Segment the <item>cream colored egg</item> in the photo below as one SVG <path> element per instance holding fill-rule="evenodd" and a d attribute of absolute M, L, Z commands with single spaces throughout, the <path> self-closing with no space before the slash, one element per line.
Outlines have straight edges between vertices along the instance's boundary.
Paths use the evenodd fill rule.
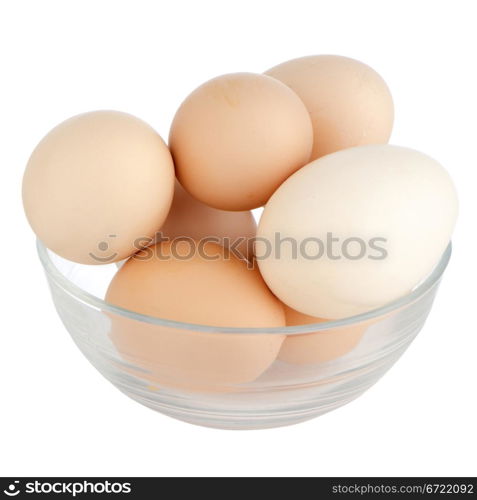
<path fill-rule="evenodd" d="M 387 143 L 392 130 L 394 115 L 393 101 L 389 89 L 381 76 L 368 66 L 359 61 L 346 57 L 331 55 L 319 55 L 294 59 L 278 65 L 265 73 L 281 81 L 294 90 L 304 103 L 310 114 L 313 126 L 314 139 L 312 160 L 332 152 L 355 146 L 369 144 Z"/>
<path fill-rule="evenodd" d="M 260 221 L 257 234 L 256 257 L 263 277 L 274 294 L 290 307 L 311 316 L 337 319 L 365 312 L 381 306 L 406 294 L 433 270 L 449 242 L 457 216 L 458 204 L 455 189 L 449 176 L 442 166 L 430 157 L 411 149 L 388 145 L 370 145 L 343 150 L 318 159 L 296 172 L 274 194 L 266 206 Z"/>
<path fill-rule="evenodd" d="M 172 200 L 174 184 L 174 167 L 168 148 L 159 135 L 146 123 L 128 114 L 112 111 L 97 111 L 76 116 L 60 124 L 45 136 L 32 153 L 26 169 L 23 181 L 23 199 L 26 215 L 34 231 L 46 246 L 64 258 L 84 264 L 99 264 L 119 261 L 138 250 L 136 240 L 152 237 L 165 220 Z"/>
<path fill-rule="evenodd" d="M 210 240 L 228 248 L 237 256 L 250 260 L 253 258 L 253 241 L 256 234 L 256 223 L 251 211 L 234 212 L 215 209 L 198 201 L 185 191 L 176 180 L 173 202 L 168 216 L 160 231 L 160 236 L 171 240 L 183 237 L 188 237 L 198 240 Z"/>
<path fill-rule="evenodd" d="M 197 199 L 213 207 L 225 210 L 247 210 L 263 206 L 274 191 L 286 178 L 309 160 L 313 141 L 311 122 L 305 106 L 293 91 L 282 83 L 268 76 L 248 73 L 239 73 L 220 76 L 205 83 L 190 94 L 177 111 L 172 124 L 169 143 L 176 167 L 176 173 L 182 186 Z"/>
<path fill-rule="evenodd" d="M 282 305 L 269 291 L 257 270 L 248 269 L 245 262 L 232 256 L 225 258 L 224 247 L 211 243 L 205 244 L 201 255 L 188 241 L 162 243 L 149 248 L 129 260 L 117 273 L 110 285 L 106 298 L 108 302 L 133 311 L 165 319 L 197 324 L 221 327 L 282 327 L 286 324 Z M 284 335 L 272 334 L 215 333 L 152 325 L 112 315 L 111 339 L 123 358 L 145 371 L 143 378 L 156 383 L 193 390 L 231 390 L 231 386 L 253 381 L 273 363 L 284 339 Z"/>
<path fill-rule="evenodd" d="M 369 324 L 363 322 L 348 326 L 338 327 L 313 333 L 288 335 L 282 345 L 278 358 L 283 361 L 293 364 L 311 364 L 327 362 L 345 355 L 357 346 L 364 334 Z M 327 320 L 306 315 L 285 306 L 285 313 L 287 326 L 293 326 L 326 322 Z"/>

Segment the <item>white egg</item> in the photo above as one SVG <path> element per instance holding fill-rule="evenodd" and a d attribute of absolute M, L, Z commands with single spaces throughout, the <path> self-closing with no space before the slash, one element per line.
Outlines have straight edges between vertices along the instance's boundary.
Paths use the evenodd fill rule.
<path fill-rule="evenodd" d="M 274 294 L 290 307 L 310 316 L 341 318 L 365 312 L 381 306 L 406 294 L 433 269 L 449 242 L 457 216 L 458 204 L 454 186 L 445 169 L 433 159 L 415 150 L 389 145 L 367 145 L 343 150 L 323 157 L 310 163 L 288 178 L 274 194 L 267 204 L 259 224 L 256 255 L 263 277 Z"/>

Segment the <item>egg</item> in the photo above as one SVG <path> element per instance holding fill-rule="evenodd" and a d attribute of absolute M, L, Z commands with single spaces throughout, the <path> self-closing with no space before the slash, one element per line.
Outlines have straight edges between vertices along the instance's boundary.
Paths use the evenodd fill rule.
<path fill-rule="evenodd" d="M 161 238 L 167 238 L 171 240 L 183 237 L 189 237 L 197 240 L 210 239 L 214 242 L 231 249 L 236 256 L 251 260 L 253 256 L 253 243 L 256 233 L 256 224 L 255 219 L 251 211 L 243 211 L 239 212 L 225 211 L 213 208 L 200 202 L 187 193 L 176 180 L 172 205 L 168 216 L 160 231 Z"/>
<path fill-rule="evenodd" d="M 278 65 L 266 72 L 266 74 L 280 80 L 296 92 L 308 109 L 312 120 L 314 139 L 311 160 L 333 152 L 358 145 L 387 143 L 392 130 L 394 115 L 393 101 L 388 87 L 379 74 L 362 62 L 346 57 L 331 55 L 316 55 L 291 60 Z"/>
<path fill-rule="evenodd" d="M 199 252 L 198 241 L 164 242 L 147 249 L 128 260 L 113 278 L 106 295 L 107 302 L 132 311 L 164 319 L 210 326 L 243 328 L 252 327 L 282 327 L 286 324 L 283 306 L 269 291 L 257 270 L 249 269 L 244 261 L 226 253 L 222 246 L 207 242 Z M 112 323 L 110 336 L 118 351 L 124 359 L 144 370 L 143 378 L 161 384 L 193 390 L 227 390 L 234 385 L 253 381 L 273 363 L 284 339 L 282 334 L 213 333 L 209 331 L 197 331 L 139 322 L 117 315 L 111 315 Z"/>
<path fill-rule="evenodd" d="M 133 116 L 115 111 L 97 111 L 76 116 L 65 121 L 48 133 L 34 150 L 28 162 L 23 181 L 23 199 L 26 216 L 35 233 L 46 246 L 64 258 L 83 264 L 99 264 L 115 262 L 127 257 L 138 250 L 137 240 L 153 236 L 166 219 L 171 204 L 174 186 L 174 168 L 171 155 L 164 141 L 148 124 Z"/>
<path fill-rule="evenodd" d="M 274 191 L 289 175 L 309 161 L 313 138 L 311 121 L 305 106 L 295 93 L 282 83 L 268 76 L 249 73 L 237 73 L 220 76 L 205 83 L 191 93 L 181 105 L 175 116 L 171 127 L 169 143 L 175 164 L 177 177 L 184 188 L 199 201 L 218 209 L 241 211 L 263 206 Z"/>
<path fill-rule="evenodd" d="M 265 207 L 257 230 L 256 258 L 263 277 L 274 294 L 288 306 L 310 316 L 339 319 L 368 311 L 381 306 L 408 293 L 433 270 L 449 242 L 456 220 L 458 208 L 457 196 L 452 182 L 444 168 L 435 160 L 415 150 L 391 145 L 367 145 L 340 151 L 311 162 L 287 179 L 274 194 Z"/>
<path fill-rule="evenodd" d="M 362 321 L 362 323 L 355 323 L 349 326 L 338 327 L 313 333 L 288 335 L 283 343 L 278 356 L 278 359 L 291 364 L 314 364 L 326 362 L 340 357 L 351 351 L 356 347 L 363 336 L 369 324 Z M 288 307 L 285 307 L 286 322 L 287 326 L 293 326 L 309 324 L 322 323 L 330 320 L 310 316 L 303 314 Z"/>

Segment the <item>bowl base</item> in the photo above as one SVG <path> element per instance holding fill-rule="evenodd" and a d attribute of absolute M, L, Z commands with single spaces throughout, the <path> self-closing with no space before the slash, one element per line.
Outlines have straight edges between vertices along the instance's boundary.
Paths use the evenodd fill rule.
<path fill-rule="evenodd" d="M 346 400 L 341 400 L 333 404 L 326 407 L 279 412 L 268 413 L 262 412 L 233 412 L 228 413 L 197 410 L 190 408 L 171 407 L 160 403 L 139 397 L 120 389 L 125 395 L 144 406 L 165 415 L 180 421 L 199 426 L 217 429 L 228 430 L 258 430 L 289 426 L 301 423 L 312 419 L 334 410 L 352 401 L 361 395 L 361 392 Z"/>

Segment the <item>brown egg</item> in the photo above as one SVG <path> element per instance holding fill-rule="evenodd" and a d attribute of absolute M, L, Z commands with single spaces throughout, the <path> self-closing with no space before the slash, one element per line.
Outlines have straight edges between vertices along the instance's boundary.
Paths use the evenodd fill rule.
<path fill-rule="evenodd" d="M 234 212 L 221 210 L 210 207 L 200 202 L 187 193 L 176 180 L 173 202 L 168 216 L 160 231 L 162 237 L 172 240 L 176 238 L 187 237 L 200 240 L 213 237 L 213 241 L 234 251 L 236 255 L 249 260 L 253 259 L 253 239 L 256 234 L 256 223 L 251 211 Z"/>
<path fill-rule="evenodd" d="M 23 201 L 26 214 L 32 228 L 45 245 L 64 258 L 84 264 L 99 264 L 119 261 L 137 251 L 136 240 L 154 235 L 166 218 L 172 199 L 174 183 L 174 169 L 171 156 L 166 145 L 159 135 L 146 123 L 128 114 L 111 111 L 97 111 L 76 116 L 60 124 L 44 137 L 30 157 L 23 180 Z"/>
<path fill-rule="evenodd" d="M 354 146 L 369 144 L 387 143 L 392 130 L 394 115 L 393 101 L 389 89 L 381 76 L 368 66 L 356 60 L 340 56 L 328 55 L 319 55 L 299 58 L 282 63 L 267 71 L 266 74 L 280 80 L 297 93 L 309 111 L 313 125 L 314 141 L 311 160 L 336 151 Z"/>
<path fill-rule="evenodd" d="M 360 323 L 350 326 L 340 327 L 308 334 L 288 335 L 282 345 L 278 358 L 283 361 L 293 364 L 308 364 L 321 363 L 338 358 L 346 354 L 356 347 L 370 323 Z M 325 322 L 330 320 L 309 316 L 285 306 L 286 322 L 287 326 L 292 326 Z"/>
<path fill-rule="evenodd" d="M 205 243 L 202 257 L 198 251 L 191 255 L 191 242 L 181 241 L 162 243 L 149 248 L 130 259 L 117 273 L 111 283 L 106 296 L 108 302 L 136 312 L 170 320 L 221 327 L 282 327 L 286 324 L 283 307 L 267 288 L 258 271 L 247 268 L 247 264 L 231 255 L 225 259 L 225 249 L 217 244 Z M 142 377 L 155 383 L 195 390 L 231 390 L 230 386 L 253 381 L 274 362 L 285 336 L 278 334 L 247 334 L 213 333 L 180 329 L 143 323 L 112 314 L 111 338 L 122 357 L 145 372 Z"/>
<path fill-rule="evenodd" d="M 213 207 L 225 210 L 247 210 L 263 206 L 274 191 L 288 176 L 309 161 L 313 139 L 311 122 L 305 107 L 295 93 L 282 83 L 268 76 L 248 73 L 239 73 L 220 76 L 205 83 L 190 94 L 177 111 L 172 124 L 169 143 L 176 167 L 176 173 L 182 186 L 197 199 Z"/>

